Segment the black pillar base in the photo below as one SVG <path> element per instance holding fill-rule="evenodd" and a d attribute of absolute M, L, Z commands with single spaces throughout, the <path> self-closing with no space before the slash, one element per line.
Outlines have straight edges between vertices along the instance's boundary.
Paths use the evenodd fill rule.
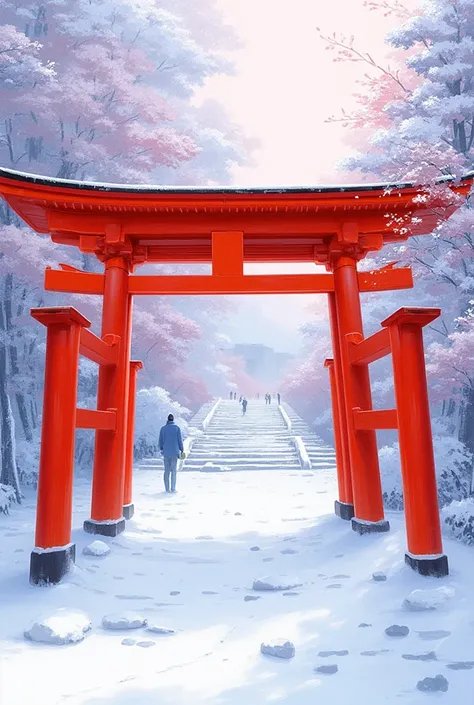
<path fill-rule="evenodd" d="M 340 518 L 344 520 L 349 521 L 354 517 L 354 505 L 352 504 L 344 503 L 336 500 L 334 504 L 335 514 Z"/>
<path fill-rule="evenodd" d="M 108 537 L 115 537 L 125 531 L 125 519 L 123 518 L 112 522 L 97 522 L 91 519 L 84 521 L 83 527 L 85 532 L 91 534 L 100 535 Z"/>
<path fill-rule="evenodd" d="M 413 556 L 409 554 L 405 554 L 405 563 L 415 571 L 423 576 L 438 577 L 444 577 L 449 575 L 449 570 L 448 559 L 446 555 L 442 555 L 435 557 L 427 557 Z"/>
<path fill-rule="evenodd" d="M 123 516 L 126 520 L 130 520 L 133 517 L 134 513 L 134 505 L 132 502 L 131 504 L 125 505 L 123 507 Z"/>
<path fill-rule="evenodd" d="M 352 518 L 351 522 L 352 526 L 352 530 L 361 535 L 371 534 L 376 533 L 382 533 L 390 531 L 390 525 L 387 520 L 383 520 L 376 522 L 371 522 L 360 520 L 356 518 Z"/>
<path fill-rule="evenodd" d="M 76 548 L 75 544 L 70 544 L 69 546 L 49 551 L 45 551 L 41 549 L 34 550 L 31 554 L 30 563 L 30 583 L 33 585 L 38 585 L 42 586 L 52 584 L 57 584 L 70 570 L 75 561 Z"/>

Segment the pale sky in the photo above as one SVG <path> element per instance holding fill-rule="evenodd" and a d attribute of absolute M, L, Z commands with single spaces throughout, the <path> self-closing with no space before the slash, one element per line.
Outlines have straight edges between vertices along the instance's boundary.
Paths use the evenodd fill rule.
<path fill-rule="evenodd" d="M 336 172 L 335 163 L 349 153 L 349 148 L 344 142 L 347 132 L 338 124 L 326 124 L 326 119 L 332 115 L 339 115 L 342 107 L 349 111 L 354 102 L 352 95 L 357 88 L 356 81 L 367 71 L 363 65 L 355 63 L 334 63 L 332 53 L 326 50 L 317 28 L 326 36 L 336 32 L 349 36 L 354 35 L 358 46 L 383 62 L 389 51 L 383 40 L 395 21 L 379 12 L 368 12 L 362 0 L 338 0 L 332 3 L 325 0 L 217 0 L 228 23 L 234 26 L 243 43 L 243 48 L 231 54 L 236 67 L 235 76 L 214 77 L 195 97 L 198 101 L 211 96 L 224 104 L 232 120 L 240 124 L 248 135 L 257 138 L 261 145 L 255 156 L 255 166 L 234 168 L 234 185 L 302 185 L 353 181 L 352 177 Z M 274 331 L 261 324 L 251 340 L 274 345 L 276 341 L 282 341 L 281 350 L 294 350 L 297 345 L 297 329 L 307 318 L 308 296 L 278 297 L 258 297 L 258 306 L 263 315 L 275 323 Z M 244 303 L 241 324 L 235 322 L 233 338 L 239 342 L 249 342 L 245 328 L 249 320 Z"/>

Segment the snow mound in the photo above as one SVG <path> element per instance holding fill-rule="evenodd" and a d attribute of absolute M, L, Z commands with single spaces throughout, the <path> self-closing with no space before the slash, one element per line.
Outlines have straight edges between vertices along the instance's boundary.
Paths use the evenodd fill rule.
<path fill-rule="evenodd" d="M 403 609 L 410 611 L 422 611 L 435 610 L 443 606 L 452 599 L 454 598 L 455 594 L 454 589 L 446 587 L 441 587 L 434 589 L 418 589 L 411 592 L 403 601 Z"/>
<path fill-rule="evenodd" d="M 232 470 L 232 468 L 228 466 L 221 465 L 215 464 L 211 462 L 207 462 L 206 464 L 201 467 L 201 472 L 216 472 L 214 473 L 223 472 L 228 472 Z"/>
<path fill-rule="evenodd" d="M 291 641 L 284 639 L 276 639 L 266 643 L 262 643 L 260 649 L 262 654 L 263 654 L 283 659 L 292 659 L 295 655 L 295 646 Z"/>
<path fill-rule="evenodd" d="M 24 633 L 25 638 L 32 641 L 47 644 L 62 645 L 80 642 L 85 638 L 86 633 L 90 631 L 92 627 L 90 619 L 84 612 L 67 608 L 59 608 L 51 613 L 40 617 L 32 623 L 30 627 Z"/>
<path fill-rule="evenodd" d="M 90 544 L 85 547 L 82 552 L 84 555 L 97 556 L 107 556 L 110 552 L 110 547 L 104 542 L 99 540 L 95 540 Z"/>
<path fill-rule="evenodd" d="M 252 589 L 258 591 L 277 591 L 288 590 L 302 586 L 302 583 L 296 578 L 282 578 L 271 576 L 259 578 L 254 580 Z"/>
<path fill-rule="evenodd" d="M 102 620 L 102 628 L 110 630 L 128 630 L 140 628 L 147 625 L 147 620 L 140 614 L 132 612 L 122 612 L 124 613 L 105 615 Z"/>
<path fill-rule="evenodd" d="M 176 633 L 176 631 L 170 628 L 165 627 L 153 624 L 148 624 L 147 629 L 148 632 L 151 632 L 155 634 L 166 635 L 171 635 Z"/>
<path fill-rule="evenodd" d="M 372 577 L 373 581 L 378 582 L 383 582 L 387 580 L 387 577 L 385 573 L 381 571 L 377 571 L 372 574 Z"/>

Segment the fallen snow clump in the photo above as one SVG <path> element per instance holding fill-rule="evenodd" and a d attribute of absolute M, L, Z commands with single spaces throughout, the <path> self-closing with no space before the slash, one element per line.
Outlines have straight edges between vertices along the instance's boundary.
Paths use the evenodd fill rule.
<path fill-rule="evenodd" d="M 104 542 L 99 540 L 95 540 L 90 544 L 84 547 L 82 553 L 85 555 L 95 556 L 102 557 L 108 555 L 110 552 L 110 547 Z"/>
<path fill-rule="evenodd" d="M 211 462 L 207 462 L 206 464 L 201 467 L 201 472 L 216 472 L 214 473 L 223 472 L 228 472 L 232 470 L 232 468 L 228 466 L 226 466 L 215 464 Z"/>
<path fill-rule="evenodd" d="M 254 580 L 253 585 L 253 590 L 260 591 L 277 591 L 288 590 L 302 586 L 302 583 L 296 578 L 288 579 L 290 578 L 281 578 L 270 576 L 259 578 Z"/>
<path fill-rule="evenodd" d="M 104 629 L 115 630 L 128 630 L 140 628 L 147 625 L 147 620 L 143 616 L 133 612 L 125 612 L 118 614 L 113 614 L 105 615 L 102 620 L 102 626 Z"/>
<path fill-rule="evenodd" d="M 403 601 L 403 609 L 410 611 L 422 611 L 435 610 L 443 606 L 456 595 L 454 589 L 443 586 L 435 589 L 418 589 L 411 592 Z"/>
<path fill-rule="evenodd" d="M 152 624 L 148 624 L 147 629 L 148 632 L 151 632 L 156 634 L 167 635 L 171 635 L 177 633 L 173 629 L 157 625 Z"/>
<path fill-rule="evenodd" d="M 286 639 L 276 639 L 266 643 L 261 643 L 261 653 L 267 655 L 283 659 L 292 659 L 295 655 L 295 647 L 293 643 Z"/>
<path fill-rule="evenodd" d="M 33 622 L 29 628 L 24 633 L 25 638 L 32 641 L 48 644 L 58 645 L 62 645 L 80 642 L 85 638 L 86 633 L 90 631 L 92 627 L 89 617 L 82 611 L 66 608 L 59 608 L 49 614 L 43 615 Z"/>

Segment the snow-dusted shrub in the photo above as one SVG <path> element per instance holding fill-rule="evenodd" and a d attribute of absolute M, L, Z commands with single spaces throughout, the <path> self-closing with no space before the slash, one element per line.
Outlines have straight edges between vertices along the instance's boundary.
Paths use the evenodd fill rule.
<path fill-rule="evenodd" d="M 439 502 L 442 507 L 455 500 L 465 499 L 469 493 L 473 456 L 461 442 L 449 436 L 434 434 L 434 446 Z M 398 442 L 390 446 L 383 447 L 379 453 L 384 503 L 388 509 L 397 510 L 403 510 L 403 497 L 401 475 L 399 447 Z"/>
<path fill-rule="evenodd" d="M 14 489 L 8 485 L 0 484 L 0 513 L 7 514 L 9 513 L 9 507 L 16 501 Z"/>
<path fill-rule="evenodd" d="M 135 458 L 139 459 L 149 456 L 157 455 L 160 451 L 158 446 L 160 429 L 166 422 L 167 416 L 171 413 L 175 416 L 175 421 L 181 428 L 184 439 L 188 432 L 188 420 L 191 414 L 189 410 L 170 398 L 169 392 L 160 387 L 152 387 L 138 391 L 136 405 L 135 434 Z"/>
<path fill-rule="evenodd" d="M 40 444 L 41 431 L 38 427 L 34 433 L 32 441 L 21 440 L 17 441 L 16 450 L 16 456 L 18 472 L 21 485 L 26 486 L 30 486 L 36 488 L 37 484 L 39 468 Z"/>
<path fill-rule="evenodd" d="M 468 545 L 474 545 L 474 498 L 471 497 L 460 501 L 454 501 L 443 508 L 441 513 L 442 525 L 443 530 L 446 535 L 456 539 Z"/>

